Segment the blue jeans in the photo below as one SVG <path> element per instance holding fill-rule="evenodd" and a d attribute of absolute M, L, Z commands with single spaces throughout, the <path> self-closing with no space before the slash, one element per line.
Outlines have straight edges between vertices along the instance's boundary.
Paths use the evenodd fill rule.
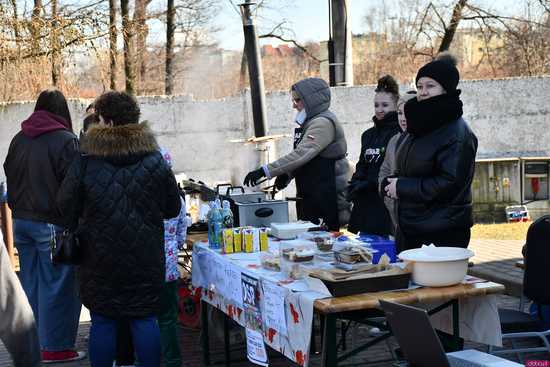
<path fill-rule="evenodd" d="M 75 270 L 73 266 L 63 265 L 52 265 L 51 258 L 50 241 L 60 227 L 47 223 L 21 219 L 14 219 L 14 237 L 19 256 L 20 268 L 20 280 L 33 311 L 38 329 L 39 340 L 42 349 L 48 351 L 60 351 L 74 348 L 79 322 L 81 304 L 78 294 Z"/>
<path fill-rule="evenodd" d="M 91 324 L 89 340 L 89 356 L 91 367 L 111 367 L 116 356 L 116 340 L 117 320 L 106 317 L 91 311 Z M 146 318 L 136 319 L 127 319 L 130 325 L 134 347 L 140 367 L 159 367 L 161 356 L 160 333 L 158 324 L 155 316 L 151 316 Z"/>

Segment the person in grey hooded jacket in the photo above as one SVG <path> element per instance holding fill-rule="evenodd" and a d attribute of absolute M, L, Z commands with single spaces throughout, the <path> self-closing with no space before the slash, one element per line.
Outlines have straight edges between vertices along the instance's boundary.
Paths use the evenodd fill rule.
<path fill-rule="evenodd" d="M 297 209 L 298 219 L 311 221 L 318 224 L 320 218 L 330 230 L 337 230 L 348 222 L 350 213 L 350 205 L 345 199 L 347 183 L 351 176 L 350 166 L 347 159 L 347 143 L 343 129 L 336 116 L 329 110 L 331 98 L 330 88 L 324 80 L 317 78 L 306 78 L 293 85 L 291 89 L 293 101 L 293 106 L 298 112 L 295 122 L 300 126 L 295 129 L 293 151 L 273 162 L 248 173 L 244 181 L 247 186 L 255 185 L 263 177 L 271 178 L 276 177 L 275 184 L 278 189 L 282 189 L 288 185 L 292 179 L 296 179 L 297 196 L 302 199 L 297 202 Z"/>

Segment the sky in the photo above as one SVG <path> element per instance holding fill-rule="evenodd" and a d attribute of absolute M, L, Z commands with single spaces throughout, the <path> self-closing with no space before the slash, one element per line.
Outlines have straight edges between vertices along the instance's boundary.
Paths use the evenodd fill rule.
<path fill-rule="evenodd" d="M 295 32 L 295 39 L 301 43 L 309 41 L 319 41 L 328 39 L 329 26 L 328 15 L 328 0 L 269 0 L 269 4 L 274 4 L 275 9 L 266 11 L 263 17 L 257 19 L 256 22 L 261 32 L 269 31 L 276 24 L 286 19 L 288 26 Z M 243 45 L 242 26 L 240 17 L 231 5 L 229 0 L 221 0 L 221 10 L 215 21 L 215 25 L 221 30 L 214 36 L 222 48 L 236 50 L 241 50 Z M 396 8 L 400 0 L 349 0 L 352 34 L 364 33 L 367 29 L 364 18 L 373 8 L 379 10 L 385 5 L 389 15 L 394 14 L 400 10 Z M 511 14 L 521 11 L 517 6 L 523 1 L 507 0 L 500 0 L 496 2 L 489 0 L 477 0 L 470 2 L 480 5 L 486 6 L 490 4 L 494 9 Z M 264 43 L 278 44 L 277 40 L 273 39 L 260 40 Z M 450 4 L 454 1 L 445 1 L 441 0 L 436 2 Z M 242 1 L 236 0 L 235 4 Z"/>
<path fill-rule="evenodd" d="M 272 3 L 281 3 L 283 8 L 271 11 L 266 11 L 265 18 L 258 18 L 256 22 L 261 31 L 268 31 L 280 21 L 286 20 L 296 35 L 297 40 L 303 43 L 310 41 L 328 40 L 328 0 L 271 0 Z M 227 0 L 223 0 L 221 11 L 214 24 L 222 29 L 215 37 L 219 41 L 222 48 L 237 50 L 243 47 L 242 24 L 240 18 Z M 370 7 L 382 0 L 350 0 L 350 6 L 352 33 L 361 33 L 364 28 L 362 19 Z M 263 42 L 276 44 L 276 40 L 272 39 Z"/>

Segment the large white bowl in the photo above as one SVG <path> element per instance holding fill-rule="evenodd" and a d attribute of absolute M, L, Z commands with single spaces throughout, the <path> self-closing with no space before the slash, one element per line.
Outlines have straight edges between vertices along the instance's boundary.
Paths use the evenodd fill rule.
<path fill-rule="evenodd" d="M 412 280 L 417 284 L 432 287 L 439 287 L 448 286 L 460 283 L 464 278 L 467 272 L 469 258 L 474 256 L 474 252 L 468 249 L 452 247 L 423 246 L 422 248 L 403 251 L 397 256 L 404 261 L 412 263 Z"/>

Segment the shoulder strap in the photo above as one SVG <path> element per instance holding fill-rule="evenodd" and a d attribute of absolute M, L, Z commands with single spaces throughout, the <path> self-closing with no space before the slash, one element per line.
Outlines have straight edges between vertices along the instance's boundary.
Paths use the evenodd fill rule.
<path fill-rule="evenodd" d="M 82 214 L 83 210 L 84 194 L 85 192 L 83 182 L 88 163 L 88 159 L 86 155 L 80 153 L 80 169 L 78 185 L 79 196 L 79 200 L 77 204 L 77 218 L 74 219 L 73 224 L 74 222 L 73 228 L 78 228 L 79 223 L 79 219 Z"/>

